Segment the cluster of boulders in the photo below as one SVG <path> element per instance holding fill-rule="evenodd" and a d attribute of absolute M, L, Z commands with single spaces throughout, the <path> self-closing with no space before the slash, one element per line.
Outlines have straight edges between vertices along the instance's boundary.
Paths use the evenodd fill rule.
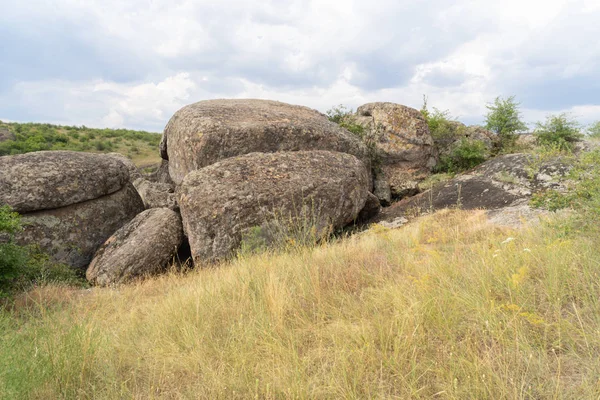
<path fill-rule="evenodd" d="M 254 229 L 267 230 L 274 225 L 310 220 L 315 236 L 358 222 L 368 222 L 402 215 L 408 207 L 432 205 L 438 207 L 458 201 L 470 206 L 486 206 L 486 202 L 511 203 L 526 189 L 520 186 L 498 192 L 498 180 L 485 178 L 505 170 L 503 165 L 490 164 L 430 192 L 415 196 L 420 191 L 419 182 L 429 175 L 441 150 L 433 141 L 426 121 L 418 110 L 394 103 L 370 103 L 358 108 L 354 120 L 374 142 L 374 148 L 369 147 L 361 138 L 338 125 L 316 110 L 268 100 L 209 100 L 189 105 L 176 112 L 165 128 L 159 150 L 163 162 L 154 174 L 142 175 L 128 158 L 114 153 L 105 155 L 62 151 L 39 152 L 0 158 L 0 204 L 8 204 L 23 215 L 25 229 L 17 237 L 18 242 L 38 245 L 57 261 L 86 270 L 87 280 L 98 285 L 109 285 L 163 270 L 182 245 L 189 246 L 194 264 L 210 263 L 230 258 L 240 246 L 245 234 Z M 492 146 L 492 138 L 487 131 L 473 126 L 458 131 Z M 381 207 L 401 198 L 408 198 L 380 213 Z M 463 187 L 458 198 L 455 194 L 457 184 Z"/>
<path fill-rule="evenodd" d="M 68 264 L 76 268 L 85 268 L 90 262 L 96 250 L 108 237 L 143 210 L 144 206 L 137 192 L 131 183 L 127 167 L 120 161 L 112 157 L 96 154 L 61 151 L 47 151 L 0 157 L 0 205 L 8 204 L 16 211 L 22 214 L 25 228 L 18 236 L 19 243 L 35 244 L 47 252 L 57 261 Z"/>

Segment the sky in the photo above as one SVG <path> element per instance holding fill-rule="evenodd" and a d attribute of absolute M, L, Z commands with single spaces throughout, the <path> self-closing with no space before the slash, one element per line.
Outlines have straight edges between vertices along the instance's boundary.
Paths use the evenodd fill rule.
<path fill-rule="evenodd" d="M 187 104 L 214 98 L 261 98 L 308 106 L 323 112 L 340 103 L 352 109 L 372 101 L 390 101 L 420 109 L 425 94 L 430 107 L 446 110 L 466 124 L 482 124 L 488 103 L 498 96 L 517 96 L 524 120 L 532 125 L 552 114 L 567 112 L 585 125 L 600 118 L 600 0 L 316 0 L 0 0 L 0 120 L 137 129 L 161 132 L 173 113 Z"/>

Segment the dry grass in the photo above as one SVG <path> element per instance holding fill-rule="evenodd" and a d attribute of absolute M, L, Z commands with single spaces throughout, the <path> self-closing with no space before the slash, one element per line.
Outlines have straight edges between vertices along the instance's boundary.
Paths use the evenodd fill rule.
<path fill-rule="evenodd" d="M 600 241 L 595 237 L 563 232 L 558 224 L 514 232 L 488 225 L 482 212 L 442 211 L 393 232 L 376 226 L 367 233 L 321 247 L 283 254 L 264 254 L 245 257 L 218 268 L 198 270 L 184 275 L 174 273 L 134 285 L 81 291 L 52 286 L 35 290 L 19 300 L 14 311 L 0 314 L 0 394 L 7 398 L 179 399 L 184 398 L 451 398 L 455 399 L 578 398 L 600 398 Z"/>

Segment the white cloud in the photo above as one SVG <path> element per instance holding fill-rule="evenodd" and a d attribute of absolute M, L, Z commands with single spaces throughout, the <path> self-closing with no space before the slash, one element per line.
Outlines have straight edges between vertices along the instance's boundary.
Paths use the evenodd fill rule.
<path fill-rule="evenodd" d="M 12 97 L 13 101 L 43 110 L 47 122 L 83 125 L 95 127 L 125 127 L 132 126 L 146 129 L 159 130 L 176 110 L 188 103 L 191 91 L 195 89 L 196 85 L 187 73 L 180 73 L 156 83 L 122 84 L 113 82 L 95 81 L 73 83 L 61 81 L 43 81 L 23 82 L 16 85 Z"/>
<path fill-rule="evenodd" d="M 98 126 L 119 126 L 161 130 L 173 112 L 182 105 L 207 98 L 238 97 L 270 98 L 324 110 L 341 103 L 354 107 L 368 101 L 393 101 L 419 108 L 424 93 L 429 96 L 430 105 L 449 111 L 468 122 L 481 122 L 486 103 L 498 95 L 517 94 L 529 119 L 553 111 L 572 110 L 584 120 L 600 119 L 600 98 L 593 98 L 600 81 L 600 42 L 593 40 L 600 35 L 600 7 L 595 0 L 507 0 L 502 2 L 463 0 L 380 0 L 372 3 L 356 0 L 159 0 L 90 0 L 83 2 L 76 0 L 27 0 L 8 4 L 0 17 L 0 39 L 7 64 L 0 63 L 0 109 L 11 119 L 57 121 Z"/>

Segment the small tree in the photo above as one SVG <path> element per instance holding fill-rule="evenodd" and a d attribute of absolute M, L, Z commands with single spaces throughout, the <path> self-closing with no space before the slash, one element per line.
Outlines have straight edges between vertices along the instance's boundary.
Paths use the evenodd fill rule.
<path fill-rule="evenodd" d="M 551 145 L 556 146 L 562 150 L 571 150 L 573 143 L 580 140 L 584 135 L 580 132 L 581 125 L 566 113 L 560 113 L 562 114 L 548 116 L 545 123 L 537 122 L 534 134 L 536 135 L 538 143 L 542 145 Z"/>
<path fill-rule="evenodd" d="M 423 99 L 423 105 L 420 111 L 423 116 L 428 123 L 428 127 L 432 137 L 436 143 L 441 142 L 442 145 L 446 145 L 452 142 L 458 138 L 463 134 L 464 126 L 461 124 L 451 115 L 449 110 L 443 110 L 433 107 L 433 111 L 428 110 L 428 99 L 424 94 Z"/>
<path fill-rule="evenodd" d="M 486 121 L 485 128 L 497 134 L 500 140 L 500 145 L 501 149 L 508 149 L 514 145 L 516 141 L 518 132 L 526 131 L 527 126 L 521 119 L 521 114 L 519 110 L 520 103 L 515 101 L 515 96 L 511 96 L 505 99 L 501 97 L 497 97 L 494 102 L 486 105 L 486 107 L 489 111 L 486 116 Z"/>
<path fill-rule="evenodd" d="M 596 121 L 596 122 L 590 125 L 587 130 L 587 133 L 590 137 L 600 139 L 600 121 Z"/>

